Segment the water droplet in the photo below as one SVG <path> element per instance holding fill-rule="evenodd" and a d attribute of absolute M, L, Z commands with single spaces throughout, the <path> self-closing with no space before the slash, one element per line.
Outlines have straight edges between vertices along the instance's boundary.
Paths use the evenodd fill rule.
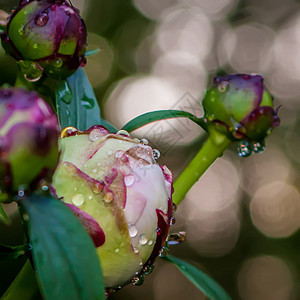
<path fill-rule="evenodd" d="M 175 217 L 171 217 L 170 220 L 170 224 L 171 226 L 175 224 L 176 222 L 176 221 Z"/>
<path fill-rule="evenodd" d="M 105 194 L 103 199 L 106 203 L 110 203 L 113 199 L 113 194 L 109 192 Z"/>
<path fill-rule="evenodd" d="M 139 237 L 139 244 L 144 245 L 146 245 L 148 241 L 148 240 L 145 234 L 141 234 Z"/>
<path fill-rule="evenodd" d="M 165 257 L 169 252 L 169 246 L 167 240 L 165 244 L 160 250 L 159 253 L 159 257 Z"/>
<path fill-rule="evenodd" d="M 91 200 L 94 198 L 91 196 L 89 196 L 88 199 Z"/>
<path fill-rule="evenodd" d="M 100 138 L 104 136 L 103 132 L 102 131 L 98 129 L 95 129 L 91 131 L 89 135 L 89 140 L 93 142 Z"/>
<path fill-rule="evenodd" d="M 133 251 L 134 249 L 134 253 L 138 254 L 139 252 L 138 248 L 134 247 Z"/>
<path fill-rule="evenodd" d="M 55 59 L 52 63 L 52 65 L 56 68 L 61 68 L 63 64 L 63 60 L 60 58 Z"/>
<path fill-rule="evenodd" d="M 240 157 L 246 157 L 250 155 L 251 155 L 252 151 L 252 150 L 248 141 L 241 141 L 238 148 L 238 152 Z"/>
<path fill-rule="evenodd" d="M 174 214 L 177 210 L 177 205 L 174 203 L 172 203 L 173 208 L 173 212 Z"/>
<path fill-rule="evenodd" d="M 45 12 L 40 13 L 38 16 L 37 16 L 35 20 L 35 24 L 40 27 L 41 27 L 45 26 L 48 22 L 49 21 L 49 17 L 47 13 Z"/>
<path fill-rule="evenodd" d="M 25 221 L 29 221 L 29 215 L 26 213 L 24 213 L 23 216 L 23 220 Z"/>
<path fill-rule="evenodd" d="M 49 187 L 47 185 L 43 185 L 41 189 L 43 190 L 41 191 L 45 191 L 45 192 L 49 190 Z"/>
<path fill-rule="evenodd" d="M 159 159 L 160 155 L 160 151 L 156 149 L 153 149 L 153 153 L 154 159 L 157 159 L 155 160 Z"/>
<path fill-rule="evenodd" d="M 51 6 L 51 10 L 55 11 L 56 9 L 56 5 L 54 4 L 52 5 Z"/>
<path fill-rule="evenodd" d="M 132 175 L 128 175 L 124 177 L 124 182 L 127 187 L 132 185 L 133 184 L 135 179 L 134 175 L 130 174 Z"/>
<path fill-rule="evenodd" d="M 100 183 L 94 183 L 96 184 L 92 185 L 92 191 L 96 194 L 100 194 L 98 193 L 102 192 L 103 188 L 103 185 Z"/>
<path fill-rule="evenodd" d="M 89 98 L 85 95 L 84 96 L 81 100 L 81 105 L 86 108 L 88 109 L 92 109 L 94 106 L 95 105 L 95 101 L 93 99 Z"/>
<path fill-rule="evenodd" d="M 24 35 L 24 27 L 21 27 L 21 29 L 20 27 L 18 31 L 19 35 L 22 35 L 20 36 Z"/>
<path fill-rule="evenodd" d="M 93 171 L 92 172 L 95 174 L 99 171 L 97 170 L 99 169 L 95 168 L 91 170 Z"/>
<path fill-rule="evenodd" d="M 181 243 L 185 241 L 186 239 L 186 232 L 179 232 L 177 233 L 169 234 L 167 240 L 169 245 L 176 245 Z"/>
<path fill-rule="evenodd" d="M 117 253 L 120 251 L 119 248 L 116 248 L 114 252 Z"/>
<path fill-rule="evenodd" d="M 263 152 L 265 148 L 265 144 L 264 141 L 260 141 L 262 142 L 253 142 L 253 151 L 256 153 L 261 153 Z"/>
<path fill-rule="evenodd" d="M 108 156 L 111 156 L 113 152 L 110 150 L 107 152 Z"/>
<path fill-rule="evenodd" d="M 150 247 L 153 243 L 153 241 L 151 240 L 149 240 L 148 244 Z"/>
<path fill-rule="evenodd" d="M 140 143 L 144 145 L 148 145 L 148 140 L 146 139 L 142 139 L 141 138 Z"/>
<path fill-rule="evenodd" d="M 79 26 L 78 33 L 81 34 L 82 34 L 84 30 L 85 29 L 81 26 L 80 28 Z"/>
<path fill-rule="evenodd" d="M 19 198 L 20 197 L 24 197 L 25 195 L 25 194 L 24 190 L 19 190 L 18 193 Z"/>
<path fill-rule="evenodd" d="M 36 49 L 40 46 L 36 43 L 34 45 L 33 43 L 33 48 Z"/>
<path fill-rule="evenodd" d="M 131 238 L 135 238 L 133 237 L 137 236 L 138 232 L 137 228 L 133 225 L 129 225 L 129 234 Z"/>
<path fill-rule="evenodd" d="M 77 187 L 74 187 L 74 191 L 77 191 Z"/>
<path fill-rule="evenodd" d="M 145 266 L 143 270 L 144 274 L 147 275 L 151 274 L 154 268 L 154 265 L 147 265 L 149 266 Z"/>
<path fill-rule="evenodd" d="M 115 153 L 115 157 L 117 158 L 121 158 L 123 156 L 124 152 L 125 151 L 119 150 Z"/>
<path fill-rule="evenodd" d="M 116 133 L 120 135 L 130 136 L 130 134 L 125 130 L 120 130 Z"/>
<path fill-rule="evenodd" d="M 227 91 L 228 90 L 230 85 L 228 81 L 223 81 L 219 83 L 218 88 L 219 92 L 223 93 Z"/>
<path fill-rule="evenodd" d="M 73 133 L 79 132 L 78 131 L 78 129 L 74 127 L 70 127 L 72 126 L 68 127 L 67 127 L 62 130 L 60 137 L 63 138 L 68 137 Z"/>
<path fill-rule="evenodd" d="M 84 196 L 81 194 L 77 194 L 72 197 L 72 202 L 75 206 L 79 207 L 83 204 L 85 200 L 84 201 Z"/>
<path fill-rule="evenodd" d="M 144 277 L 141 273 L 141 275 L 134 277 L 132 280 L 133 285 L 137 286 L 141 286 L 143 284 L 144 280 Z"/>

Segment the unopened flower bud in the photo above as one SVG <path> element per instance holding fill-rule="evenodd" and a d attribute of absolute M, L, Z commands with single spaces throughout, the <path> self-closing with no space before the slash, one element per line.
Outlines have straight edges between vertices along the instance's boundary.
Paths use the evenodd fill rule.
<path fill-rule="evenodd" d="M 49 76 L 59 79 L 66 78 L 76 71 L 79 66 L 84 66 L 86 62 L 85 55 L 87 31 L 84 22 L 78 14 L 78 10 L 65 0 L 26 0 L 21 2 L 20 5 L 14 12 L 11 17 L 6 30 L 2 35 L 2 44 L 6 51 L 15 58 L 20 61 L 29 61 L 27 65 L 34 61 L 35 69 L 32 71 L 40 70 L 42 75 L 43 71 Z M 29 77 L 31 75 L 25 74 Z"/>
<path fill-rule="evenodd" d="M 262 141 L 272 129 L 279 125 L 280 121 L 276 109 L 274 109 L 272 97 L 263 84 L 263 77 L 259 75 L 237 74 L 233 74 L 222 77 L 216 77 L 214 80 L 214 85 L 211 89 L 207 91 L 206 95 L 203 101 L 203 106 L 205 113 L 205 119 L 207 120 L 208 130 L 217 130 L 229 136 L 229 138 L 237 140 L 241 139 L 253 141 Z"/>
<path fill-rule="evenodd" d="M 48 105 L 37 93 L 28 91 L 18 88 L 2 88 L 0 91 L 0 168 L 1 180 L 0 182 L 1 192 L 15 192 L 20 186 L 25 187 L 45 177 L 53 172 L 58 160 L 58 148 L 57 144 L 58 138 L 58 125 L 57 118 Z"/>
<path fill-rule="evenodd" d="M 61 159 L 53 178 L 53 186 L 58 197 L 63 197 L 63 201 L 68 204 L 84 225 L 94 241 L 100 259 L 106 287 L 117 287 L 135 280 L 136 276 L 151 266 L 165 243 L 168 234 L 172 212 L 172 175 L 166 166 L 160 167 L 156 162 L 152 148 L 131 137 L 124 130 L 118 134 L 111 134 L 103 126 L 95 126 L 86 131 L 80 132 L 73 128 L 67 128 L 61 133 L 63 137 L 60 141 Z"/>

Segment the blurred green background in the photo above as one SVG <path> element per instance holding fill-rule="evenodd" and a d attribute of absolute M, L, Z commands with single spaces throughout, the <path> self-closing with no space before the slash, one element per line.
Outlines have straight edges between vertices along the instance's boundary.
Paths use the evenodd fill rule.
<path fill-rule="evenodd" d="M 105 118 L 119 128 L 140 113 L 160 109 L 183 109 L 202 116 L 200 101 L 207 87 L 216 73 L 259 73 L 265 77 L 265 83 L 275 98 L 275 106 L 282 105 L 279 114 L 283 123 L 267 140 L 267 147 L 264 153 L 252 155 L 248 158 L 239 158 L 235 146 L 216 162 L 193 188 L 179 207 L 176 214 L 177 223 L 171 228 L 172 232 L 187 231 L 186 243 L 171 247 L 171 253 L 196 265 L 214 278 L 236 299 L 258 300 L 263 299 L 281 300 L 300 299 L 300 235 L 299 231 L 300 221 L 299 167 L 300 163 L 300 0 L 178 0 L 72 0 L 73 5 L 79 8 L 89 31 L 89 50 L 101 47 L 101 52 L 89 58 L 86 70 L 95 91 Z M 160 164 L 166 163 L 176 176 L 187 164 L 203 141 L 204 133 L 188 120 L 161 121 L 138 130 L 134 135 L 148 139 L 151 144 L 161 152 Z M 147 276 L 142 287 L 129 286 L 114 295 L 112 299 L 205 299 L 173 266 L 158 259 L 153 273 Z M 14 60 L 6 56 L 1 48 L 0 53 L 0 83 L 14 83 L 16 68 Z M 18 243 L 15 227 L 1 227 L 7 242 Z M 10 11 L 18 1 L 0 0 L 0 9 Z M 13 273 L 1 280 L 1 290 L 12 279 Z"/>

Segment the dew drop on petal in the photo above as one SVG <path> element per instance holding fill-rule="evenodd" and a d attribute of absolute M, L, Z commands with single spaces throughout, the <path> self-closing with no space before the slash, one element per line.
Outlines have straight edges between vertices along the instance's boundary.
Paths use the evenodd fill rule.
<path fill-rule="evenodd" d="M 160 151 L 156 149 L 153 149 L 153 153 L 154 159 L 157 159 L 155 160 L 159 159 L 160 155 Z"/>
<path fill-rule="evenodd" d="M 69 127 L 64 128 L 61 133 L 60 137 L 63 138 L 70 136 L 73 132 L 74 133 L 78 132 L 78 129 L 74 127 L 69 126 Z"/>
<path fill-rule="evenodd" d="M 117 158 L 121 158 L 123 156 L 124 152 L 125 151 L 119 150 L 115 153 L 115 157 Z"/>
<path fill-rule="evenodd" d="M 144 267 L 143 271 L 145 275 L 150 275 L 148 274 L 152 273 L 153 269 L 154 269 L 154 265 L 147 265 L 149 266 L 145 266 L 145 269 Z"/>
<path fill-rule="evenodd" d="M 151 240 L 149 240 L 148 244 L 150 247 L 153 243 L 153 241 Z"/>
<path fill-rule="evenodd" d="M 148 140 L 146 139 L 142 139 L 141 138 L 140 143 L 144 145 L 148 145 Z"/>
<path fill-rule="evenodd" d="M 134 237 L 137 236 L 138 232 L 137 228 L 133 225 L 129 225 L 129 234 L 132 239 Z"/>
<path fill-rule="evenodd" d="M 143 284 L 144 280 L 144 278 L 142 274 L 141 275 L 134 277 L 132 280 L 133 285 L 137 286 L 141 286 Z"/>
<path fill-rule="evenodd" d="M 63 60 L 60 58 L 55 59 L 52 63 L 52 65 L 56 68 L 61 68 L 63 64 Z"/>
<path fill-rule="evenodd" d="M 84 196 L 81 194 L 77 194 L 72 197 L 72 202 L 75 206 L 79 207 L 83 204 L 85 200 L 84 201 Z"/>
<path fill-rule="evenodd" d="M 113 199 L 113 194 L 109 192 L 105 194 L 103 199 L 106 203 L 110 203 Z"/>
<path fill-rule="evenodd" d="M 45 26 L 48 22 L 49 21 L 49 17 L 47 13 L 43 12 L 41 13 L 37 16 L 35 20 L 35 24 L 40 27 L 41 27 Z"/>
<path fill-rule="evenodd" d="M 120 251 L 119 248 L 116 248 L 114 252 L 117 253 Z"/>
<path fill-rule="evenodd" d="M 219 92 L 223 93 L 227 91 L 228 90 L 230 85 L 228 81 L 222 81 L 218 86 L 218 88 Z"/>
<path fill-rule="evenodd" d="M 139 237 L 139 244 L 144 245 L 146 245 L 148 241 L 148 240 L 145 234 L 141 234 Z"/>
<path fill-rule="evenodd" d="M 135 179 L 134 175 L 130 174 L 131 175 L 126 175 L 124 178 L 124 182 L 127 187 L 132 185 L 133 184 Z"/>
<path fill-rule="evenodd" d="M 120 130 L 116 133 L 120 135 L 130 136 L 130 134 L 125 130 Z"/>
<path fill-rule="evenodd" d="M 36 43 L 34 45 L 33 43 L 33 48 L 36 49 L 40 46 Z"/>
<path fill-rule="evenodd" d="M 134 253 L 137 253 L 135 254 L 139 253 L 139 252 L 138 248 L 134 247 L 133 251 L 134 249 Z"/>
<path fill-rule="evenodd" d="M 104 135 L 102 131 L 101 133 L 101 130 L 97 129 L 95 129 L 91 131 L 89 135 L 90 142 L 91 141 L 93 142 L 100 138 Z"/>

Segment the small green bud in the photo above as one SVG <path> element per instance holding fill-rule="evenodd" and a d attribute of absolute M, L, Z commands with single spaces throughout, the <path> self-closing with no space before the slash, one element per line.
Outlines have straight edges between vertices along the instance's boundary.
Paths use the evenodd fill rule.
<path fill-rule="evenodd" d="M 262 141 L 270 132 L 274 128 L 280 125 L 280 120 L 273 106 L 273 98 L 263 85 L 263 77 L 258 75 L 238 74 L 234 74 L 221 77 L 214 78 L 214 86 L 208 90 L 202 102 L 209 132 L 220 132 L 226 135 L 233 140 L 248 140 L 253 142 Z"/>

